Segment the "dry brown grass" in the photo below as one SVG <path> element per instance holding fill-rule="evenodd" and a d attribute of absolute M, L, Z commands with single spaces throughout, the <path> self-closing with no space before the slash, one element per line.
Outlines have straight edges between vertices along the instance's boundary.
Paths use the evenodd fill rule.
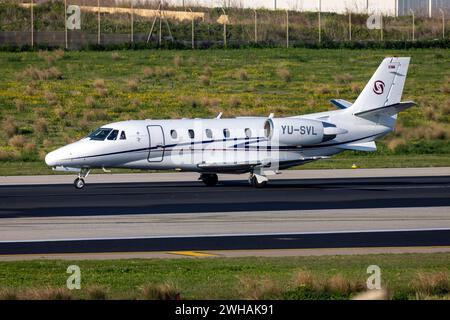
<path fill-rule="evenodd" d="M 243 299 L 257 300 L 273 298 L 280 298 L 282 294 L 282 291 L 278 284 L 271 279 L 267 277 L 260 278 L 252 277 L 240 277 L 238 283 L 238 289 L 237 289 L 239 297 Z"/>
<path fill-rule="evenodd" d="M 295 273 L 292 279 L 292 282 L 295 287 L 304 287 L 313 288 L 316 286 L 317 282 L 315 278 L 313 276 L 309 271 L 305 271 L 301 270 Z"/>
<path fill-rule="evenodd" d="M 18 112 L 22 112 L 25 111 L 25 104 L 23 100 L 19 99 L 15 99 L 14 101 L 16 108 L 16 109 Z"/>
<path fill-rule="evenodd" d="M 179 56 L 175 56 L 173 62 L 174 60 L 174 64 L 178 69 L 183 63 L 183 59 Z"/>
<path fill-rule="evenodd" d="M 137 91 L 139 83 L 140 82 L 136 79 L 129 79 L 131 80 L 127 80 L 127 86 L 130 91 Z"/>
<path fill-rule="evenodd" d="M 278 77 L 284 81 L 285 83 L 291 82 L 292 78 L 290 71 L 286 68 L 284 67 L 280 67 L 279 69 L 278 67 L 277 73 Z"/>
<path fill-rule="evenodd" d="M 211 67 L 207 66 L 205 66 L 203 70 L 203 75 L 210 77 L 212 76 L 212 71 Z"/>
<path fill-rule="evenodd" d="M 108 115 L 106 111 L 99 109 L 94 109 L 96 110 L 91 110 L 86 112 L 83 116 L 83 120 L 84 119 L 90 122 L 95 121 L 99 121 L 108 120 Z"/>
<path fill-rule="evenodd" d="M 201 105 L 201 103 L 196 97 L 190 96 L 182 96 L 181 98 L 182 104 L 188 107 L 193 107 L 193 108 L 197 107 Z"/>
<path fill-rule="evenodd" d="M 15 135 L 18 131 L 18 127 L 14 119 L 9 117 L 2 121 L 2 129 L 8 138 L 10 138 Z"/>
<path fill-rule="evenodd" d="M 96 285 L 92 286 L 87 288 L 87 293 L 88 299 L 93 300 L 107 300 L 108 298 L 108 289 L 102 286 Z"/>
<path fill-rule="evenodd" d="M 347 73 L 345 74 L 336 75 L 334 78 L 336 82 L 341 83 L 348 83 L 352 81 L 353 80 L 353 76 Z"/>
<path fill-rule="evenodd" d="M 96 105 L 96 101 L 94 97 L 90 96 L 89 96 L 85 98 L 85 105 L 90 108 L 92 108 Z"/>
<path fill-rule="evenodd" d="M 232 96 L 234 97 L 231 97 L 229 103 L 231 107 L 236 108 L 240 106 L 241 104 L 242 103 L 240 98 L 236 96 Z"/>
<path fill-rule="evenodd" d="M 15 135 L 9 139 L 9 145 L 10 145 L 17 148 L 22 148 L 26 142 L 26 138 L 22 135 Z"/>
<path fill-rule="evenodd" d="M 249 77 L 247 71 L 244 69 L 240 69 L 239 71 L 238 69 L 237 75 L 238 79 L 245 81 L 249 80 Z"/>
<path fill-rule="evenodd" d="M 118 52 L 112 52 L 111 55 L 112 60 L 116 61 L 120 59 L 121 57 Z"/>
<path fill-rule="evenodd" d="M 441 271 L 440 272 L 428 273 L 421 273 L 423 272 L 417 274 L 417 278 L 412 281 L 411 285 L 415 290 L 418 294 L 433 295 L 442 295 L 450 293 L 450 286 L 449 271 Z"/>
<path fill-rule="evenodd" d="M 150 284 L 146 285 L 141 288 L 142 298 L 148 300 L 181 300 L 181 295 L 180 291 L 174 283 L 170 282 L 166 282 L 159 284 Z"/>
<path fill-rule="evenodd" d="M 54 92 L 46 90 L 44 93 L 44 97 L 49 105 L 56 105 L 58 103 L 58 99 L 56 94 Z"/>
<path fill-rule="evenodd" d="M 396 151 L 401 148 L 405 146 L 407 144 L 405 139 L 401 138 L 395 138 L 390 140 L 389 140 L 387 144 L 388 149 L 392 151 Z"/>
<path fill-rule="evenodd" d="M 1 289 L 0 290 L 0 300 L 18 300 L 19 298 L 17 290 L 9 288 L 3 288 Z"/>
<path fill-rule="evenodd" d="M 151 77 L 155 74 L 155 70 L 153 68 L 149 67 L 145 67 L 143 70 L 143 74 L 145 78 L 147 78 Z"/>
<path fill-rule="evenodd" d="M 106 85 L 104 79 L 95 79 L 93 83 L 94 88 L 98 89 L 102 89 L 106 88 Z"/>
<path fill-rule="evenodd" d="M 360 93 L 362 90 L 361 86 L 359 85 L 361 84 L 353 83 L 350 86 L 350 88 L 353 94 L 354 93 Z"/>
<path fill-rule="evenodd" d="M 423 112 L 425 119 L 430 120 L 436 120 L 437 118 L 437 114 L 433 108 L 429 106 L 423 109 Z"/>
<path fill-rule="evenodd" d="M 206 75 L 201 75 L 199 78 L 200 83 L 204 86 L 209 86 L 211 83 L 210 77 Z"/>
<path fill-rule="evenodd" d="M 318 91 L 315 91 L 319 94 L 330 94 L 331 92 L 331 88 L 330 90 L 329 86 L 325 85 L 322 85 L 318 86 L 316 90 Z"/>
<path fill-rule="evenodd" d="M 42 80 L 58 79 L 62 79 L 62 74 L 59 70 L 59 69 L 55 67 L 51 67 L 47 69 L 41 69 L 34 67 L 29 67 L 23 71 L 19 76 L 23 79 Z"/>
<path fill-rule="evenodd" d="M 72 292 L 65 288 L 52 288 L 48 287 L 50 288 L 28 289 L 23 291 L 18 294 L 19 299 L 28 300 L 72 300 Z"/>
<path fill-rule="evenodd" d="M 47 132 L 48 130 L 48 124 L 46 120 L 42 118 L 41 118 L 37 120 L 36 121 L 34 124 L 34 129 L 35 133 L 42 134 Z"/>
<path fill-rule="evenodd" d="M 352 281 L 340 274 L 338 274 L 328 279 L 325 285 L 326 290 L 331 293 L 346 296 L 350 295 L 351 293 L 360 292 L 367 288 L 363 284 L 356 281 Z"/>
<path fill-rule="evenodd" d="M 35 153 L 37 150 L 36 144 L 32 142 L 28 142 L 30 143 L 26 143 L 23 148 L 23 151 L 29 154 L 31 153 Z"/>

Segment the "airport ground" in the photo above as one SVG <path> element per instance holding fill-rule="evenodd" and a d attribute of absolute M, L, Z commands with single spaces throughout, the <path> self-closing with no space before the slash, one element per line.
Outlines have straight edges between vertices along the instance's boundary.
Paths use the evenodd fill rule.
<path fill-rule="evenodd" d="M 66 298 L 94 298 L 95 294 L 115 298 L 155 298 L 155 292 L 180 292 L 183 298 L 239 298 L 348 299 L 364 286 L 368 265 L 380 265 L 384 287 L 390 290 L 389 297 L 396 299 L 435 298 L 448 299 L 450 290 L 450 167 L 434 168 L 319 170 L 289 170 L 271 180 L 267 188 L 260 190 L 249 187 L 245 176 L 221 175 L 221 184 L 214 188 L 204 187 L 193 173 L 107 174 L 89 176 L 87 189 L 75 190 L 71 184 L 73 179 L 67 175 L 0 177 L 0 195 L 3 206 L 0 211 L 0 285 L 2 294 L 37 298 L 65 285 L 67 265 L 80 265 L 84 279 L 82 291 L 64 293 Z"/>

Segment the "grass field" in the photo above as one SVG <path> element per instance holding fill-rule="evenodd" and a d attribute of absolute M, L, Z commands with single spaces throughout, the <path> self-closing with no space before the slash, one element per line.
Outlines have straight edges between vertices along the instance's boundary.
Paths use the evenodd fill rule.
<path fill-rule="evenodd" d="M 395 299 L 435 298 L 442 299 L 450 299 L 449 263 L 450 253 L 435 253 L 433 254 L 396 254 L 306 257 L 262 258 L 227 258 L 120 260 L 100 261 L 42 261 L 0 262 L 0 298 L 56 298 L 56 292 L 67 298 L 123 298 L 127 299 L 160 298 L 168 298 L 177 293 L 184 299 L 230 299 L 234 298 L 253 299 L 265 298 L 274 299 L 348 299 L 365 288 L 368 265 L 378 265 L 381 269 L 381 286 L 389 290 L 389 297 Z M 65 271 L 69 265 L 78 265 L 81 270 L 81 290 L 64 291 L 68 275 Z"/>
<path fill-rule="evenodd" d="M 450 134 L 450 97 L 449 50 L 443 49 L 384 50 L 241 49 L 237 50 L 210 50 L 198 51 L 152 50 L 105 52 L 66 52 L 62 51 L 42 52 L 0 53 L 2 76 L 0 80 L 0 119 L 2 126 L 0 137 L 0 174 L 47 173 L 45 166 L 38 164 L 48 151 L 86 135 L 90 131 L 105 123 L 127 119 L 199 117 L 212 117 L 222 110 L 225 116 L 267 115 L 272 112 L 277 116 L 286 116 L 334 109 L 327 100 L 334 98 L 355 99 L 382 59 L 388 55 L 411 56 L 412 60 L 404 94 L 404 100 L 414 100 L 420 105 L 401 114 L 396 133 L 390 135 L 379 144 L 379 150 L 375 155 L 384 157 L 382 161 L 375 161 L 374 155 L 346 154 L 334 161 L 320 162 L 310 167 L 346 167 L 351 162 L 360 162 L 372 166 L 398 166 L 398 156 L 413 166 L 450 166 L 450 145 L 448 141 Z M 3 170 L 12 163 L 14 168 L 20 165 L 24 170 Z"/>

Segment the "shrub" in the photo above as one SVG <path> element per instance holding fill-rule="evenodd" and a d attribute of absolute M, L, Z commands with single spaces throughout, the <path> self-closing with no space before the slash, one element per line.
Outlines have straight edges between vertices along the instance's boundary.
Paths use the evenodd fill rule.
<path fill-rule="evenodd" d="M 147 78 L 151 77 L 155 74 L 155 70 L 153 68 L 149 67 L 145 67 L 143 70 L 144 77 Z"/>
<path fill-rule="evenodd" d="M 4 120 L 2 124 L 2 128 L 8 138 L 12 137 L 14 135 L 18 132 L 18 127 L 15 122 L 14 119 L 10 118 L 8 118 Z"/>
<path fill-rule="evenodd" d="M 117 61 L 115 60 L 119 60 L 121 58 L 118 52 L 112 52 L 111 55 L 112 60 Z"/>
<path fill-rule="evenodd" d="M 19 295 L 20 299 L 33 300 L 72 300 L 72 293 L 68 289 L 62 288 L 44 288 L 42 289 L 29 289 Z"/>
<path fill-rule="evenodd" d="M 356 83 L 352 83 L 350 87 L 353 94 L 354 93 L 359 93 L 363 90 L 362 89 L 360 85 Z"/>
<path fill-rule="evenodd" d="M 24 146 L 23 151 L 29 154 L 35 153 L 37 151 L 36 144 L 32 142 L 28 143 L 27 142 Z"/>
<path fill-rule="evenodd" d="M 45 91 L 44 93 L 44 97 L 49 105 L 53 105 L 57 104 L 57 95 L 53 92 L 49 91 Z"/>
<path fill-rule="evenodd" d="M 93 108 L 94 107 L 96 103 L 95 98 L 91 97 L 93 96 L 89 96 L 85 98 L 85 105 L 90 108 Z"/>
<path fill-rule="evenodd" d="M 131 79 L 127 81 L 127 86 L 130 91 L 136 91 L 138 88 L 138 83 L 139 83 L 137 79 Z"/>
<path fill-rule="evenodd" d="M 241 105 L 241 101 L 238 96 L 233 96 L 232 98 L 231 96 L 230 102 L 230 106 L 233 107 L 239 107 Z"/>
<path fill-rule="evenodd" d="M 286 83 L 291 81 L 292 79 L 290 71 L 286 68 L 282 67 L 277 70 L 277 75 Z"/>
<path fill-rule="evenodd" d="M 263 279 L 252 277 L 243 277 L 239 279 L 238 286 L 238 293 L 241 298 L 255 300 L 279 298 L 282 292 L 280 288 L 272 279 L 268 278 L 261 278 Z"/>
<path fill-rule="evenodd" d="M 240 69 L 237 74 L 239 79 L 245 81 L 247 81 L 249 79 L 247 71 L 244 69 Z"/>
<path fill-rule="evenodd" d="M 211 77 L 212 75 L 212 71 L 211 67 L 207 66 L 205 66 L 203 70 L 203 75 L 206 76 Z"/>
<path fill-rule="evenodd" d="M 46 133 L 48 129 L 48 125 L 46 120 L 42 118 L 41 118 L 37 120 L 36 121 L 34 125 L 34 129 L 36 133 L 41 134 Z"/>
<path fill-rule="evenodd" d="M 18 112 L 22 112 L 25 111 L 25 104 L 23 100 L 19 99 L 15 99 L 14 101 L 16 108 Z"/>
<path fill-rule="evenodd" d="M 387 145 L 388 149 L 392 151 L 397 151 L 397 150 L 406 146 L 406 142 L 405 139 L 401 138 L 395 138 L 391 140 L 387 143 Z"/>
<path fill-rule="evenodd" d="M 352 81 L 353 80 L 353 76 L 347 73 L 345 74 L 336 75 L 334 78 L 336 82 L 341 83 L 348 83 Z"/>
<path fill-rule="evenodd" d="M 205 75 L 201 75 L 199 78 L 200 81 L 202 85 L 207 86 L 211 85 L 210 84 L 210 80 L 209 76 Z"/>
<path fill-rule="evenodd" d="M 94 285 L 96 286 L 92 286 L 87 289 L 88 297 L 91 300 L 107 300 L 108 296 L 107 288 L 106 290 L 103 286 Z"/>
<path fill-rule="evenodd" d="M 174 284 L 170 282 L 166 282 L 161 284 L 151 284 L 144 286 L 141 290 L 143 298 L 149 300 L 181 300 L 181 294 Z"/>
<path fill-rule="evenodd" d="M 449 275 L 448 271 L 440 271 L 442 272 L 430 273 L 418 273 L 417 278 L 412 282 L 412 286 L 418 293 L 430 295 L 441 295 L 450 293 L 450 284 Z"/>
<path fill-rule="evenodd" d="M 183 59 L 179 56 L 175 56 L 174 59 L 174 64 L 176 67 L 180 67 L 182 65 L 183 61 Z"/>
<path fill-rule="evenodd" d="M 26 138 L 22 135 L 14 135 L 13 137 L 9 139 L 9 144 L 14 147 L 19 148 L 23 147 L 26 141 Z"/>
<path fill-rule="evenodd" d="M 94 86 L 94 88 L 99 89 L 104 89 L 105 87 L 105 81 L 102 79 L 95 79 L 93 84 Z"/>

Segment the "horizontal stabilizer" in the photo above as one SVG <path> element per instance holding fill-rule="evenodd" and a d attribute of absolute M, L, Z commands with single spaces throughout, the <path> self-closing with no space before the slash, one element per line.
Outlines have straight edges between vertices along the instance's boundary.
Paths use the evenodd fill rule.
<path fill-rule="evenodd" d="M 342 149 L 360 151 L 376 151 L 377 149 L 376 145 L 374 141 L 369 141 L 371 142 L 356 142 L 339 145 L 338 147 Z"/>
<path fill-rule="evenodd" d="M 400 112 L 416 105 L 413 101 L 408 101 L 406 102 L 402 102 L 390 105 L 377 108 L 365 111 L 360 111 L 362 112 L 355 113 L 355 115 L 361 117 L 366 118 L 382 114 L 388 116 L 392 116 Z"/>
<path fill-rule="evenodd" d="M 352 104 L 351 102 L 341 99 L 334 99 L 330 100 L 330 102 L 337 107 L 341 109 L 345 109 L 351 106 Z"/>

